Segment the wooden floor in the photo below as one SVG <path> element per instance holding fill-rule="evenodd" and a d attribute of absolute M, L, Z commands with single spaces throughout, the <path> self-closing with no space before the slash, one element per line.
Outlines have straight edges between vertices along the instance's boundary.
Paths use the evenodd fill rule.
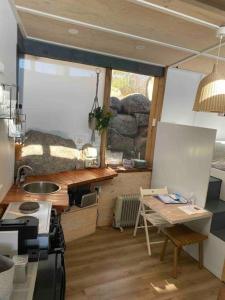
<path fill-rule="evenodd" d="M 159 262 L 159 255 L 161 248 L 160 244 L 151 246 L 153 254 L 150 258 L 147 254 L 144 233 L 140 231 L 135 239 L 132 236 L 132 231 L 128 230 L 122 233 L 112 228 L 99 228 L 96 233 L 90 236 L 71 242 L 67 245 L 66 256 L 67 288 L 67 294 L 66 299 L 83 300 L 149 300 L 153 299 L 162 300 L 216 300 L 220 285 L 220 281 L 205 269 L 199 270 L 196 262 L 183 251 L 180 258 L 181 272 L 176 280 L 171 277 L 172 263 L 172 246 L 168 246 L 168 252 L 163 263 Z M 162 238 L 152 231 L 153 240 Z"/>

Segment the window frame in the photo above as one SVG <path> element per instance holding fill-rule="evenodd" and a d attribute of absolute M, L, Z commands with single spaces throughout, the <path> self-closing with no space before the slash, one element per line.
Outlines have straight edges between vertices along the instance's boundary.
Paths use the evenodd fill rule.
<path fill-rule="evenodd" d="M 154 151 L 156 135 L 157 124 L 161 119 L 165 87 L 167 72 L 167 68 L 164 76 L 160 77 L 154 77 L 153 93 L 152 98 L 151 104 L 151 108 L 149 116 L 147 139 L 145 155 L 145 159 L 147 162 L 148 168 L 152 168 L 153 163 Z M 103 102 L 103 107 L 105 111 L 108 111 L 110 107 L 110 97 L 112 77 L 112 68 L 106 68 L 105 79 L 104 95 Z M 100 167 L 106 167 L 105 159 L 107 144 L 107 130 L 104 130 L 101 135 L 100 156 Z"/>

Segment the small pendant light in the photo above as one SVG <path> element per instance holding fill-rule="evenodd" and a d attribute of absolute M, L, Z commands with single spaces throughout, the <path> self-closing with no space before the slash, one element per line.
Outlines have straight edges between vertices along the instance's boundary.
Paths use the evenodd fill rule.
<path fill-rule="evenodd" d="M 222 40 L 225 35 L 225 25 L 219 28 L 217 35 L 220 40 L 218 51 L 217 60 L 213 68 L 212 72 L 201 80 L 199 84 L 194 105 L 193 107 L 193 111 L 204 112 L 225 113 L 225 78 L 224 74 L 220 73 L 219 68 L 218 70 L 218 65 L 220 54 Z"/>

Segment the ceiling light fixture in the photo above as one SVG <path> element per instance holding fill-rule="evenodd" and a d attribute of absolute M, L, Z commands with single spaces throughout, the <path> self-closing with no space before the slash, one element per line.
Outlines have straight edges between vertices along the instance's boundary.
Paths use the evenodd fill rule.
<path fill-rule="evenodd" d="M 219 70 L 218 65 L 220 54 L 222 40 L 225 35 L 225 26 L 221 26 L 217 32 L 217 36 L 220 40 L 218 51 L 217 60 L 213 68 L 212 72 L 201 80 L 199 84 L 194 105 L 193 107 L 193 111 L 207 112 L 211 112 L 224 113 L 225 111 L 225 75 Z"/>
<path fill-rule="evenodd" d="M 138 50 L 144 50 L 145 48 L 145 46 L 143 45 L 137 45 L 135 48 Z"/>
<path fill-rule="evenodd" d="M 77 35 L 79 32 L 79 30 L 74 28 L 70 28 L 68 31 L 69 33 L 73 35 Z"/>

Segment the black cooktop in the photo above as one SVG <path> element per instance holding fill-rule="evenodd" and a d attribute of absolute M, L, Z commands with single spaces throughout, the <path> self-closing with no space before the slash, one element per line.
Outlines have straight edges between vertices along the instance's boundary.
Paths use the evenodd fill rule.
<path fill-rule="evenodd" d="M 21 212 L 25 214 L 28 214 L 36 212 L 39 210 L 40 206 L 38 202 L 25 202 L 23 203 L 19 206 L 20 213 Z"/>

